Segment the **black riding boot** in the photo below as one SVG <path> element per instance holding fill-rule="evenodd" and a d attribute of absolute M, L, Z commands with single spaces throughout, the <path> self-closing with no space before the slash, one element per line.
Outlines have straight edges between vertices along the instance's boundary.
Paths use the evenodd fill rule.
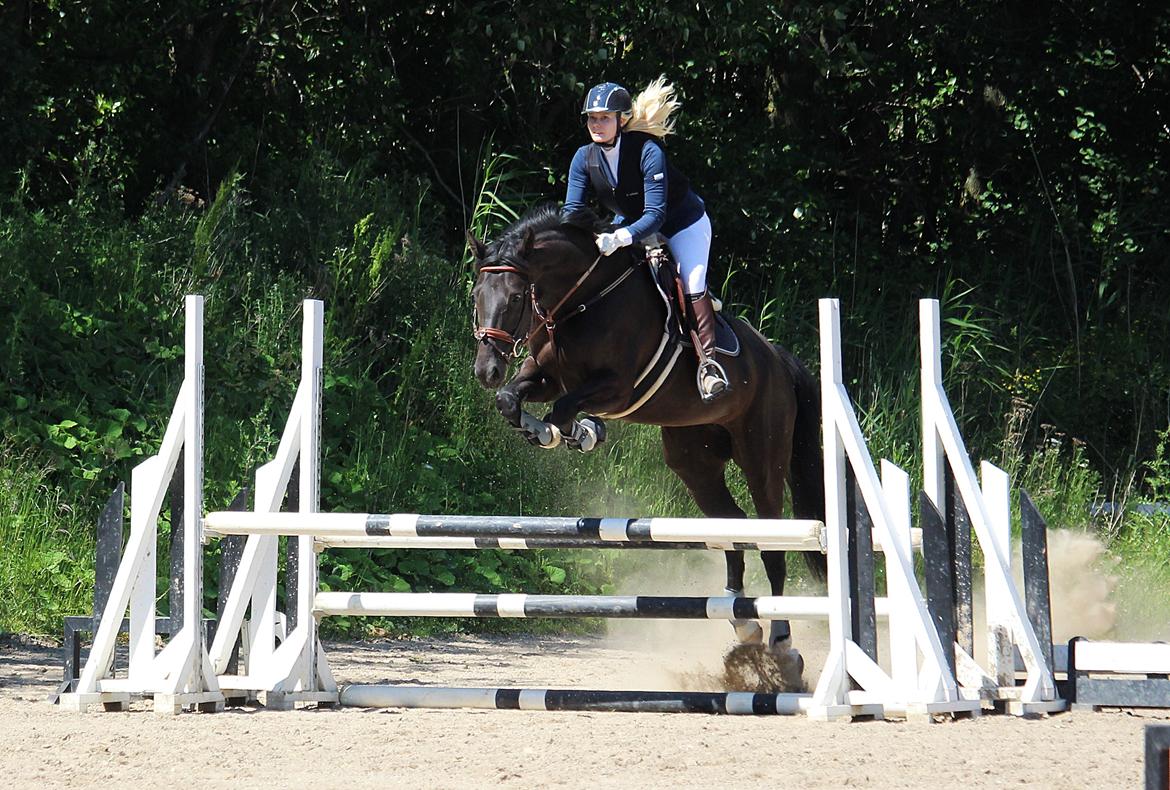
<path fill-rule="evenodd" d="M 699 364 L 697 378 L 699 392 L 703 402 L 711 402 L 725 394 L 731 387 L 726 373 L 715 359 L 716 349 L 715 333 L 716 319 L 709 291 L 705 291 L 701 294 L 687 296 L 691 306 L 689 317 L 692 323 L 694 345 Z"/>

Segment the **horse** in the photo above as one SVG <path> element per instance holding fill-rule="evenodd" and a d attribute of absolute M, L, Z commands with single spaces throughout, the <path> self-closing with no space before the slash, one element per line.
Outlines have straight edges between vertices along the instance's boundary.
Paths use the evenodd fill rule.
<path fill-rule="evenodd" d="M 605 440 L 604 418 L 660 426 L 664 462 L 681 479 L 700 510 L 709 518 L 746 518 L 726 485 L 725 469 L 730 460 L 742 470 L 759 518 L 782 518 L 785 482 L 790 488 L 796 518 L 824 520 L 823 460 L 820 439 L 820 400 L 818 383 L 799 358 L 736 317 L 727 319 L 740 343 L 740 355 L 720 357 L 732 385 L 718 400 L 704 404 L 696 388 L 697 362 L 695 355 L 663 340 L 668 309 L 638 248 L 628 247 L 602 258 L 593 239 L 604 226 L 591 211 L 563 218 L 554 205 L 543 205 L 529 211 L 489 244 L 467 235 L 475 260 L 476 278 L 472 293 L 477 346 L 473 369 L 480 384 L 496 391 L 495 404 L 501 415 L 531 442 L 548 447 L 560 441 L 584 451 Z M 765 647 L 781 665 L 787 686 L 801 686 L 802 659 L 792 645 L 789 623 L 773 621 Z M 772 595 L 783 595 L 787 564 L 783 551 L 761 551 Z M 745 564 L 743 551 L 726 551 L 727 593 L 743 595 Z M 740 644 L 763 644 L 763 629 L 753 621 L 731 620 Z M 528 401 L 553 403 L 542 422 L 522 410 Z M 824 556 L 818 553 L 804 553 L 814 576 L 824 579 Z M 509 366 L 526 345 L 529 351 L 512 380 L 503 384 Z M 650 378 L 660 385 L 647 391 Z"/>

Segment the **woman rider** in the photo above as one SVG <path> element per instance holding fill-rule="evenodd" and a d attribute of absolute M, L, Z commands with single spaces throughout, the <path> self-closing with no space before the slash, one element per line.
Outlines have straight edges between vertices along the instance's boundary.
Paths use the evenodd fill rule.
<path fill-rule="evenodd" d="M 703 402 L 709 402 L 728 392 L 730 382 L 721 366 L 715 361 L 715 318 L 706 278 L 712 231 L 703 200 L 690 188 L 688 179 L 669 163 L 660 141 L 674 130 L 670 116 L 680 105 L 673 97 L 673 88 L 663 78 L 653 81 L 634 101 L 624 87 L 607 81 L 589 90 L 582 110 L 592 142 L 581 147 L 572 158 L 562 215 L 584 208 L 589 194 L 615 213 L 615 231 L 598 235 L 596 245 L 604 256 L 661 231 L 678 265 L 690 307 L 687 317 L 698 340 L 696 351 L 699 358 L 698 387 Z"/>

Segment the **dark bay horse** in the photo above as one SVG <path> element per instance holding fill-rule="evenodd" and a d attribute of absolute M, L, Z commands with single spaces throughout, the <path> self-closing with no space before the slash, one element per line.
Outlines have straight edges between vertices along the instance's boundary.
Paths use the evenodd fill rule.
<path fill-rule="evenodd" d="M 553 402 L 544 422 L 554 426 L 572 447 L 592 443 L 586 433 L 602 428 L 599 421 L 574 419 L 582 412 L 660 426 L 665 463 L 682 479 L 701 511 L 708 517 L 742 518 L 746 515 L 730 494 L 723 475 L 729 459 L 743 471 L 759 518 L 781 518 L 785 481 L 791 489 L 795 517 L 824 520 L 823 460 L 821 453 L 819 387 L 799 359 L 737 318 L 728 319 L 742 346 L 738 357 L 719 356 L 732 384 L 728 394 L 704 405 L 695 386 L 697 361 L 689 348 L 676 355 L 662 347 L 667 310 L 644 261 L 630 247 L 601 258 L 594 244 L 597 217 L 583 213 L 563 222 L 554 206 L 532 209 L 489 245 L 471 238 L 478 273 L 473 293 L 479 343 L 474 364 L 475 377 L 487 388 L 497 388 L 496 405 L 506 420 L 533 440 L 535 419 L 521 411 L 524 401 Z M 785 552 L 763 551 L 762 556 L 773 595 L 782 595 L 786 571 Z M 727 551 L 727 591 L 742 595 L 744 576 L 743 551 Z M 791 652 L 789 623 L 774 620 L 767 646 L 776 653 Z M 758 641 L 763 635 L 756 623 L 734 623 L 741 641 Z M 501 388 L 510 363 L 524 343 L 530 350 L 514 377 Z M 654 357 L 678 357 L 669 372 L 645 374 Z M 823 576 L 823 555 L 805 554 L 814 573 Z M 647 400 L 645 380 L 661 378 L 661 385 Z"/>

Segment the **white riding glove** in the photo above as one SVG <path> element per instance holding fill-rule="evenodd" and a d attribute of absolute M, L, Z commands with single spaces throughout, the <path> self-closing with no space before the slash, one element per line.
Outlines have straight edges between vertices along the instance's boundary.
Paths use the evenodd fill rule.
<path fill-rule="evenodd" d="M 596 241 L 596 245 L 602 255 L 609 256 L 621 247 L 629 246 L 633 242 L 632 235 L 628 229 L 623 227 L 612 233 L 604 233 L 597 236 Z"/>

